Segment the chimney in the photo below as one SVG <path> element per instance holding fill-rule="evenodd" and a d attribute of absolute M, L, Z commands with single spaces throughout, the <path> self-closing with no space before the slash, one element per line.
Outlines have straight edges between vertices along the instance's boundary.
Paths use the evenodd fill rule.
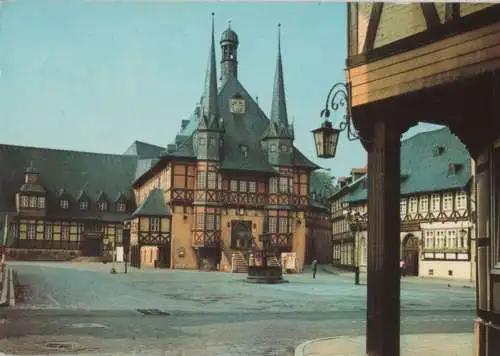
<path fill-rule="evenodd" d="M 367 168 L 365 165 L 364 167 L 358 168 L 353 168 L 351 171 L 352 182 L 353 181 L 355 181 L 360 178 L 367 173 Z"/>

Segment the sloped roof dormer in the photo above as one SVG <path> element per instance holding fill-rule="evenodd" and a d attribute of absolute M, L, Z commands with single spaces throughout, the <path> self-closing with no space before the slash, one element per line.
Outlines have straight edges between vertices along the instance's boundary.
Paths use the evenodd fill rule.
<path fill-rule="evenodd" d="M 170 206 L 165 202 L 162 190 L 158 188 L 154 188 L 149 194 L 146 198 L 132 214 L 131 216 L 132 218 L 142 216 L 155 216 L 166 217 L 172 215 Z"/>
<path fill-rule="evenodd" d="M 20 186 L 19 192 L 24 193 L 31 195 L 37 195 L 41 196 L 46 194 L 46 190 L 40 185 L 39 178 L 39 174 L 38 170 L 34 167 L 32 161 L 29 166 L 25 169 L 24 178 L 24 183 Z"/>

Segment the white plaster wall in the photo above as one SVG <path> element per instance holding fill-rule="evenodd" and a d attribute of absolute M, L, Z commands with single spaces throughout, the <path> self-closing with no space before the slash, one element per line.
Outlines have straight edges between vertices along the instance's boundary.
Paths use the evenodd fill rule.
<path fill-rule="evenodd" d="M 475 271 L 473 271 L 473 264 L 469 261 L 425 261 L 421 260 L 419 267 L 419 275 L 423 277 L 436 278 L 442 278 L 458 280 L 475 280 Z M 434 270 L 433 271 L 433 275 L 428 274 L 430 269 Z M 448 271 L 451 270 L 453 274 L 452 276 L 449 276 Z"/>

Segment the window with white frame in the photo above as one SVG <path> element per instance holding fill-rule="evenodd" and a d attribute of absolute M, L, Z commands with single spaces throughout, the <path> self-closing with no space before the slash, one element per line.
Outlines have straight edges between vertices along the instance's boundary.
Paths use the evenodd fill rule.
<path fill-rule="evenodd" d="M 238 181 L 236 180 L 231 180 L 230 183 L 230 191 L 236 192 L 238 189 Z"/>
<path fill-rule="evenodd" d="M 29 205 L 29 200 L 27 196 L 21 196 L 20 201 L 20 206 L 23 208 L 27 208 Z"/>
<path fill-rule="evenodd" d="M 69 201 L 65 199 L 61 199 L 63 200 L 60 200 L 60 207 L 63 209 L 68 209 L 69 205 Z"/>
<path fill-rule="evenodd" d="M 197 171 L 196 184 L 196 189 L 204 189 L 206 185 L 206 172 L 204 171 Z"/>
<path fill-rule="evenodd" d="M 240 180 L 240 184 L 239 188 L 240 192 L 246 192 L 247 190 L 247 181 L 242 180 L 241 182 Z"/>
<path fill-rule="evenodd" d="M 450 249 L 453 249 L 457 247 L 456 242 L 456 230 L 447 230 L 447 245 L 446 247 Z"/>
<path fill-rule="evenodd" d="M 98 203 L 98 209 L 100 212 L 104 212 L 107 211 L 107 202 L 103 201 Z"/>
<path fill-rule="evenodd" d="M 438 212 L 441 210 L 440 203 L 440 195 L 438 194 L 432 194 L 431 199 L 431 208 L 433 212 Z"/>
<path fill-rule="evenodd" d="M 117 208 L 118 212 L 125 212 L 126 208 L 126 204 L 123 202 L 119 202 Z"/>
<path fill-rule="evenodd" d="M 61 240 L 65 241 L 69 241 L 70 239 L 70 227 L 68 226 L 62 226 L 61 229 Z"/>
<path fill-rule="evenodd" d="M 80 201 L 79 204 L 80 210 L 87 210 L 88 208 L 88 201 L 84 200 L 85 201 Z"/>
<path fill-rule="evenodd" d="M 217 186 L 219 190 L 222 190 L 222 176 L 219 172 L 219 174 L 217 174 Z"/>
<path fill-rule="evenodd" d="M 208 172 L 208 189 L 216 189 L 217 187 L 217 173 L 215 172 Z"/>
<path fill-rule="evenodd" d="M 272 233 L 276 233 L 277 231 L 277 217 L 269 217 L 268 220 L 268 232 Z"/>
<path fill-rule="evenodd" d="M 409 213 L 411 214 L 415 214 L 417 211 L 417 198 L 415 197 L 410 197 L 409 200 Z"/>
<path fill-rule="evenodd" d="M 256 182 L 254 181 L 249 181 L 248 188 L 250 189 L 248 189 L 250 193 L 255 193 L 256 191 Z"/>
<path fill-rule="evenodd" d="M 282 193 L 289 193 L 290 188 L 289 183 L 290 181 L 288 177 L 280 177 L 279 180 L 279 192 Z"/>
<path fill-rule="evenodd" d="M 466 192 L 461 191 L 456 194 L 455 199 L 456 209 L 459 210 L 466 210 L 467 198 Z"/>
<path fill-rule="evenodd" d="M 434 236 L 434 231 L 430 230 L 426 230 L 428 231 L 425 231 L 425 240 L 424 244 L 425 248 L 429 249 L 433 249 L 435 247 Z"/>
<path fill-rule="evenodd" d="M 400 214 L 401 216 L 405 216 L 407 211 L 407 203 L 406 199 L 401 199 L 400 202 Z"/>
<path fill-rule="evenodd" d="M 453 194 L 451 193 L 445 193 L 443 196 L 443 210 L 446 211 L 451 211 L 453 208 Z"/>
<path fill-rule="evenodd" d="M 276 177 L 271 177 L 269 183 L 269 193 L 270 193 L 274 194 L 278 192 L 278 178 Z"/>
<path fill-rule="evenodd" d="M 36 208 L 37 206 L 37 197 L 35 196 L 30 196 L 29 199 L 29 207 L 32 208 Z"/>
<path fill-rule="evenodd" d="M 53 236 L 53 226 L 51 224 L 47 224 L 46 223 L 45 228 L 44 236 L 46 240 L 52 240 Z"/>
<path fill-rule="evenodd" d="M 426 196 L 421 196 L 419 200 L 419 212 L 422 213 L 426 213 L 428 210 L 428 197 Z"/>
<path fill-rule="evenodd" d="M 279 217 L 279 233 L 288 233 L 289 231 L 288 227 L 289 229 L 288 219 L 287 217 Z"/>
<path fill-rule="evenodd" d="M 159 232 L 160 230 L 160 218 L 158 217 L 151 217 L 150 224 L 151 222 L 150 230 L 154 232 Z"/>
<path fill-rule="evenodd" d="M 444 231 L 442 230 L 438 230 L 440 231 L 436 231 L 436 247 L 441 249 L 445 247 L 445 238 Z"/>
<path fill-rule="evenodd" d="M 199 230 L 204 230 L 205 226 L 205 215 L 203 214 L 200 214 L 196 215 L 196 229 Z"/>
<path fill-rule="evenodd" d="M 215 230 L 216 226 L 215 219 L 215 214 L 207 214 L 206 217 L 206 224 L 205 229 L 208 230 Z"/>
<path fill-rule="evenodd" d="M 27 237 L 28 240 L 35 240 L 36 238 L 36 225 L 34 224 L 28 224 Z"/>
<path fill-rule="evenodd" d="M 46 201 L 45 197 L 38 197 L 37 202 L 38 208 L 41 209 L 45 209 L 46 207 Z"/>

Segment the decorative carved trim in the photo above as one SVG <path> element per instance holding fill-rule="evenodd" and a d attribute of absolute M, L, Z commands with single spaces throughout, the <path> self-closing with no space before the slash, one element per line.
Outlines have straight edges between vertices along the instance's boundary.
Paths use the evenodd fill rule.
<path fill-rule="evenodd" d="M 139 235 L 139 244 L 142 246 L 148 246 L 146 245 L 155 246 L 159 246 L 170 245 L 171 239 L 171 234 L 166 232 L 147 232 L 149 233 L 144 232 L 140 232 Z"/>
<path fill-rule="evenodd" d="M 192 230 L 193 235 L 192 246 L 196 248 L 203 247 L 210 247 L 214 248 L 220 246 L 221 236 L 220 230 L 209 231 L 205 230 Z"/>

